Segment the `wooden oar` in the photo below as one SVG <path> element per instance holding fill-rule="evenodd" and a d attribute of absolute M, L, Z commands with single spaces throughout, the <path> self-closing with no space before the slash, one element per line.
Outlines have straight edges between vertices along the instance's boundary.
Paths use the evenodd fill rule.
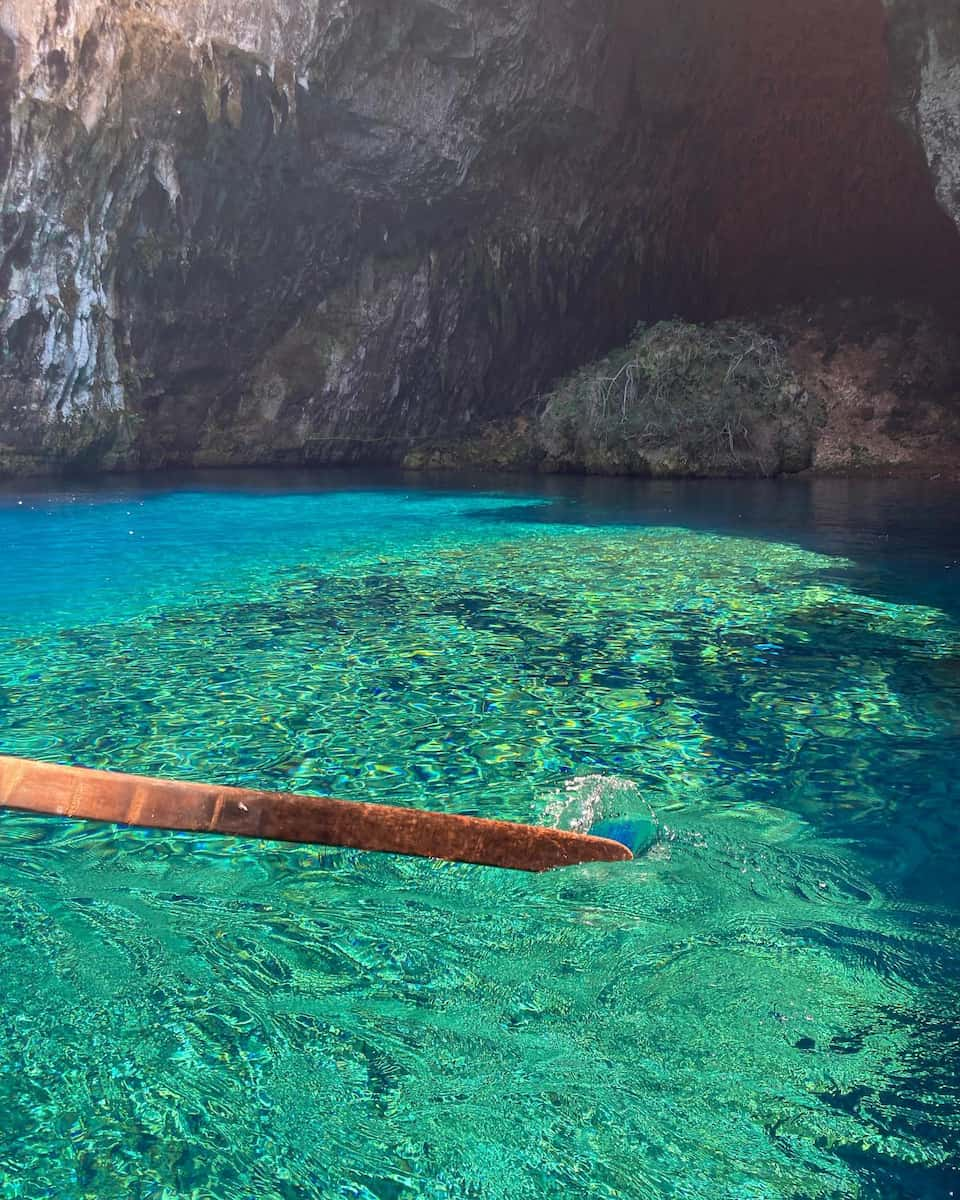
<path fill-rule="evenodd" d="M 165 780 L 44 763 L 0 755 L 0 806 L 38 813 L 136 826 L 210 833 L 396 853 L 537 872 L 592 861 L 621 861 L 633 858 L 630 849 L 616 841 L 577 833 L 495 820 L 316 797 Z"/>

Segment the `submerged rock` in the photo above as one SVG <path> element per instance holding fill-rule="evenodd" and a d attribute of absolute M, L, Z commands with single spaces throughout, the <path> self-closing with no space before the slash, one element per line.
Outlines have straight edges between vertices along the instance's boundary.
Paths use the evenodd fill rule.
<path fill-rule="evenodd" d="M 519 0 L 505 7 L 468 0 L 210 0 L 4 0 L 0 7 L 0 471 L 205 464 L 430 461 L 437 445 L 466 447 L 532 412 L 530 401 L 561 375 L 625 339 L 638 320 L 708 318 L 840 294 L 921 295 L 948 306 L 960 296 L 960 236 L 950 220 L 957 163 L 950 4 L 901 0 L 891 4 L 895 71 L 891 73 L 882 0 L 818 1 L 780 12 L 763 0 Z M 919 103 L 904 117 L 911 63 L 921 72 Z"/>

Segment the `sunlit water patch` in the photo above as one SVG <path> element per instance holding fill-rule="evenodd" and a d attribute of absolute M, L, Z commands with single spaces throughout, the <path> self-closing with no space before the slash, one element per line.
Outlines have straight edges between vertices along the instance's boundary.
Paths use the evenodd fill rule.
<path fill-rule="evenodd" d="M 0 716 L 3 752 L 151 774 L 280 788 L 584 828 L 625 819 L 648 832 L 638 861 L 530 876 L 414 860 L 130 831 L 8 814 L 0 815 L 0 1196 L 210 1198 L 682 1197 L 686 1200 L 946 1197 L 958 1181 L 954 1152 L 960 1135 L 956 749 L 960 746 L 960 626 L 948 609 L 863 586 L 863 564 L 787 542 L 674 526 L 546 519 L 535 499 L 383 490 L 293 495 L 217 491 L 38 497 L 0 509 L 6 587 L 0 605 Z"/>

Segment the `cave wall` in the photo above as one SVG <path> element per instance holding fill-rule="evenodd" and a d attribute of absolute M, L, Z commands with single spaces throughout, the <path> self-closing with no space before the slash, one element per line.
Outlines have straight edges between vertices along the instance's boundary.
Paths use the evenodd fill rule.
<path fill-rule="evenodd" d="M 424 440 L 466 437 L 481 424 L 516 413 L 555 376 L 624 338 L 636 320 L 674 313 L 701 318 L 847 292 L 926 295 L 949 308 L 960 287 L 960 237 L 951 221 L 950 113 L 913 100 L 916 75 L 940 79 L 950 40 L 940 33 L 931 59 L 929 14 L 902 0 L 888 12 L 879 0 L 813 0 L 781 7 L 750 0 L 203 0 L 0 0 L 0 470 L 270 462 L 397 461 Z"/>
<path fill-rule="evenodd" d="M 914 134 L 923 148 L 941 206 L 960 228 L 960 7 L 955 0 L 888 0 L 893 96 L 898 116 Z"/>

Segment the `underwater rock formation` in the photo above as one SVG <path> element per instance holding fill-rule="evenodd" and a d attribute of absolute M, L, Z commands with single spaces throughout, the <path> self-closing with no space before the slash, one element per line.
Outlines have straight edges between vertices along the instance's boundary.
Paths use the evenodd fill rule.
<path fill-rule="evenodd" d="M 957 231 L 956 23 L 949 0 L 814 1 L 785 10 L 761 0 L 517 0 L 508 5 L 454 0 L 0 0 L 0 471 L 214 464 L 424 460 L 423 447 L 469 441 L 492 423 L 512 420 L 561 374 L 625 339 L 639 319 L 716 317 L 849 294 L 920 297 L 948 307 L 960 297 L 960 235 Z"/>

